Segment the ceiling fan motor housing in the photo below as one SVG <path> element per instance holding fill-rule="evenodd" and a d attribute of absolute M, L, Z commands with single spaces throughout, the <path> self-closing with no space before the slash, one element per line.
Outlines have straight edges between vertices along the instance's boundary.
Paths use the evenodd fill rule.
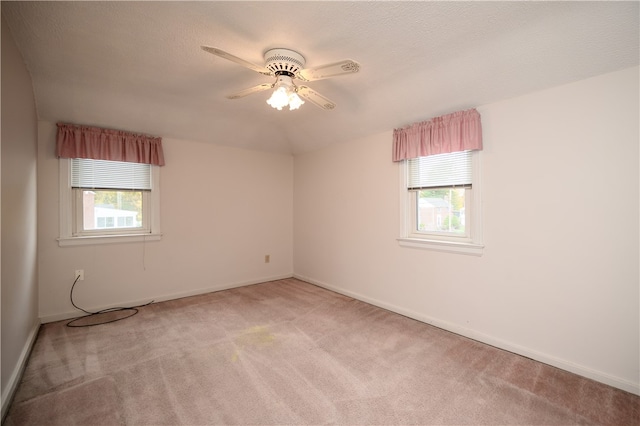
<path fill-rule="evenodd" d="M 271 49 L 265 52 L 264 56 L 265 62 L 265 68 L 277 75 L 285 74 L 292 77 L 296 75 L 296 73 L 304 68 L 306 62 L 304 57 L 300 54 L 292 50 L 283 48 L 274 48 L 276 49 Z"/>

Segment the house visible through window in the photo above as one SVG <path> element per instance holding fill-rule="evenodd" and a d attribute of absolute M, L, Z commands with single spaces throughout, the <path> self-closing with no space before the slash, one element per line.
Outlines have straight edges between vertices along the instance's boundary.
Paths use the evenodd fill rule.
<path fill-rule="evenodd" d="M 115 191 L 93 190 L 83 190 L 82 212 L 83 218 L 83 230 L 89 230 L 109 228 L 129 228 L 134 229 L 143 227 L 142 216 L 143 218 L 143 191 Z"/>

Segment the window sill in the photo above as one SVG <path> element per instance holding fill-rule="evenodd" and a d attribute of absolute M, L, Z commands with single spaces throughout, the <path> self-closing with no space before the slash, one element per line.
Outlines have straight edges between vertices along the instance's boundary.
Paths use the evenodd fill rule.
<path fill-rule="evenodd" d="M 461 254 L 478 256 L 482 256 L 484 247 L 482 244 L 469 243 L 453 242 L 449 241 L 429 240 L 413 238 L 398 238 L 398 242 L 400 246 L 438 251 Z"/>
<path fill-rule="evenodd" d="M 91 236 L 69 237 L 61 237 L 57 239 L 58 243 L 60 247 L 74 246 L 91 245 L 101 244 L 122 243 L 157 241 L 161 240 L 163 234 L 159 233 L 153 233 L 149 234 L 109 235 Z"/>

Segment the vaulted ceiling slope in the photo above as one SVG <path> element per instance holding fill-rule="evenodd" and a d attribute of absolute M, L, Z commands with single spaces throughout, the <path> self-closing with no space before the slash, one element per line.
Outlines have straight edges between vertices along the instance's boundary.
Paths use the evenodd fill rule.
<path fill-rule="evenodd" d="M 639 61 L 639 2 L 191 2 L 2 2 L 2 15 L 10 29 L 32 77 L 38 114 L 42 120 L 94 125 L 155 135 L 274 152 L 295 154 L 408 125 L 413 122 L 637 65 Z M 230 101 L 224 96 L 273 79 L 201 50 L 202 45 L 217 47 L 262 67 L 264 51 L 282 46 L 302 53 L 309 68 L 345 59 L 355 60 L 362 66 L 359 73 L 305 83 L 338 104 L 331 112 L 308 103 L 295 111 L 273 109 L 265 102 L 271 91 L 265 91 Z"/>

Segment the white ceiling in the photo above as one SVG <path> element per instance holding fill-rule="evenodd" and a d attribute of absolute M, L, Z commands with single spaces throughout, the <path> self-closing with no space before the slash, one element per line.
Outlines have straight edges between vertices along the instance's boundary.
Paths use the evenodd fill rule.
<path fill-rule="evenodd" d="M 295 154 L 389 130 L 433 117 L 639 64 L 639 2 L 621 2 L 251 2 L 2 2 L 2 11 L 33 80 L 39 119 L 115 128 L 171 138 L 199 141 L 266 151 Z M 361 72 L 306 84 L 338 104 L 335 110 L 325 111 L 308 102 L 296 111 L 276 111 L 265 103 L 271 91 L 257 93 L 237 100 L 226 100 L 225 95 L 274 80 L 199 49 L 202 44 L 217 47 L 258 65 L 264 65 L 262 55 L 268 48 L 287 47 L 304 54 L 310 68 L 348 58 L 361 64 Z"/>

